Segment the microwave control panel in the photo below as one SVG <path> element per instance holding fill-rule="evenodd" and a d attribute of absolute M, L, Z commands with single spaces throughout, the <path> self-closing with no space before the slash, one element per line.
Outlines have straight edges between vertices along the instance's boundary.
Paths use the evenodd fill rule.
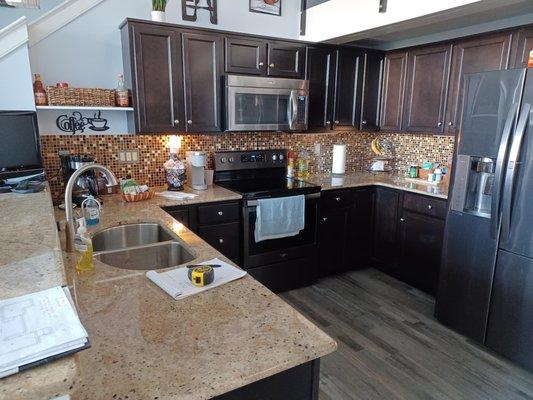
<path fill-rule="evenodd" d="M 305 124 L 306 122 L 306 109 L 307 97 L 305 96 L 298 96 L 297 99 L 297 123 L 300 124 Z"/>

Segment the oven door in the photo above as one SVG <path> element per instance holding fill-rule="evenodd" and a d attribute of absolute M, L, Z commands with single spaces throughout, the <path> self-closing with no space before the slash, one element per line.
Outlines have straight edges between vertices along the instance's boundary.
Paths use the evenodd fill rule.
<path fill-rule="evenodd" d="M 304 228 L 298 235 L 284 238 L 267 240 L 256 243 L 254 237 L 256 218 L 256 209 L 257 201 L 250 200 L 246 201 L 243 211 L 244 244 L 243 261 L 243 266 L 245 269 L 275 263 L 286 260 L 309 256 L 317 250 L 318 242 L 318 218 L 320 193 L 306 194 L 305 207 L 305 224 Z"/>
<path fill-rule="evenodd" d="M 290 130 L 299 131 L 307 129 L 308 102 L 308 91 L 299 89 L 273 88 L 241 87 L 227 86 L 226 91 L 226 127 L 228 131 L 273 131 Z"/>

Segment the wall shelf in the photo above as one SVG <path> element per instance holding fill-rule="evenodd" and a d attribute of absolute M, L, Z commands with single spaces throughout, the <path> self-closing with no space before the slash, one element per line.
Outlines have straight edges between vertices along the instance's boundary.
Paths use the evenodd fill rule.
<path fill-rule="evenodd" d="M 105 107 L 83 106 L 36 106 L 36 110 L 77 110 L 110 111 L 117 111 L 130 112 L 134 110 L 133 107 Z"/>

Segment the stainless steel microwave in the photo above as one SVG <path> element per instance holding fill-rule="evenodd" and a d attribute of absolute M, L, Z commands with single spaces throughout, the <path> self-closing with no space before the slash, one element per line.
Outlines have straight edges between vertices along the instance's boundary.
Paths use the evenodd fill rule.
<path fill-rule="evenodd" d="M 225 80 L 225 118 L 227 131 L 303 131 L 307 130 L 309 95 L 309 84 L 308 80 L 261 77 L 256 77 L 237 75 L 226 75 Z"/>

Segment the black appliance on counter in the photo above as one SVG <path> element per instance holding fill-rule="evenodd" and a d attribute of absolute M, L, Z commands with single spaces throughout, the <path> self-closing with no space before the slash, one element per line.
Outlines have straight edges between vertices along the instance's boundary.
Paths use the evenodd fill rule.
<path fill-rule="evenodd" d="M 446 325 L 522 365 L 533 370 L 533 119 L 530 114 L 533 103 L 533 69 L 516 69 L 465 75 L 465 95 L 462 125 L 456 150 L 446 225 L 442 264 L 436 304 L 436 317 Z"/>
<path fill-rule="evenodd" d="M 93 170 L 89 170 L 78 177 L 73 188 L 72 195 L 73 203 L 80 207 L 83 201 L 90 195 L 98 199 L 98 184 L 96 175 Z M 60 160 L 61 172 L 62 173 L 65 186 L 72 175 L 75 171 L 84 166 L 89 164 L 93 164 L 95 160 L 93 156 L 89 154 L 81 154 L 59 153 Z"/>
<path fill-rule="evenodd" d="M 25 178 L 43 173 L 43 168 L 40 150 L 39 131 L 36 111 L 0 111 L 0 181 L 5 181 L 9 184 Z"/>
<path fill-rule="evenodd" d="M 251 151 L 215 152 L 215 166 L 214 181 L 219 185 L 242 195 L 242 219 L 241 238 L 243 242 L 242 267 L 254 277 L 276 293 L 298 287 L 312 284 L 317 277 L 318 259 L 318 228 L 319 206 L 321 187 L 300 180 L 287 178 L 287 150 L 258 150 Z M 258 199 L 292 196 L 305 194 L 305 227 L 297 236 L 255 242 L 254 234 Z"/>

